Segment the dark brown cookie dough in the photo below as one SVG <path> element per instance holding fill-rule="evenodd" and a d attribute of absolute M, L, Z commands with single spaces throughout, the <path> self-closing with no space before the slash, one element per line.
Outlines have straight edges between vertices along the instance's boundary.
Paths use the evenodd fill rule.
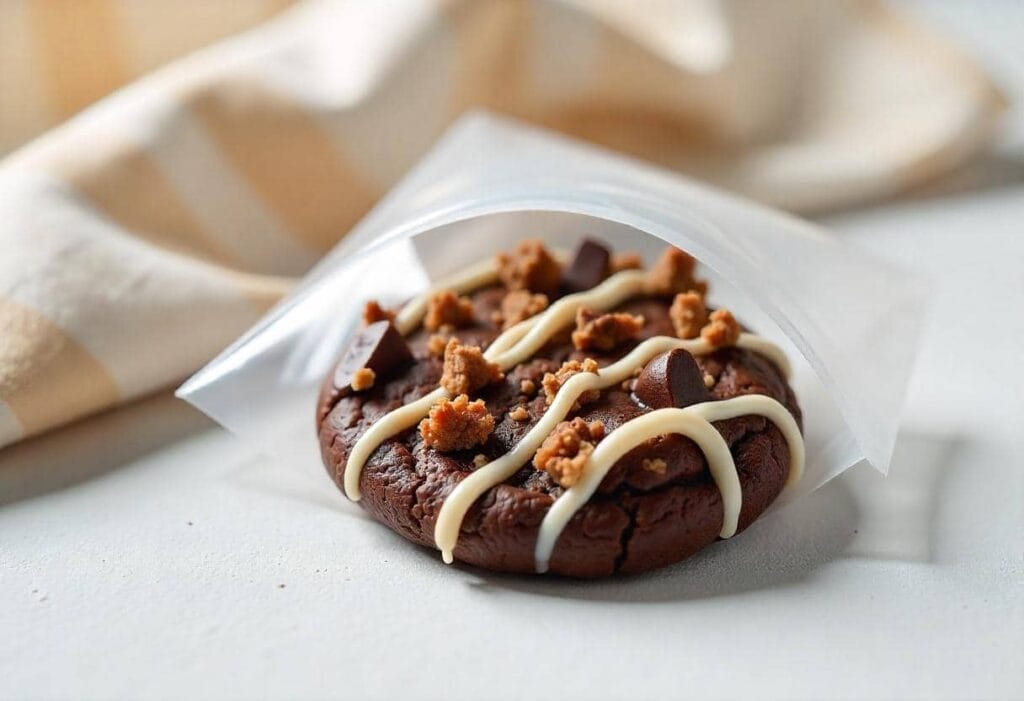
<path fill-rule="evenodd" d="M 576 513 L 556 543 L 549 571 L 581 578 L 647 570 L 682 560 L 716 540 L 723 518 L 721 497 L 700 449 L 688 438 L 669 434 L 634 449 L 613 467 L 592 499 Z M 369 458 L 361 475 L 362 505 L 378 519 L 413 542 L 434 548 L 433 529 L 442 503 L 457 483 L 475 469 L 474 460 L 481 453 L 490 461 L 509 451 L 547 409 L 541 379 L 567 359 L 593 357 L 603 366 L 623 356 L 640 341 L 656 335 L 676 335 L 669 313 L 670 298 L 642 298 L 627 302 L 614 311 L 643 316 L 644 324 L 636 339 L 607 354 L 576 351 L 567 328 L 529 361 L 506 372 L 504 379 L 477 392 L 496 423 L 485 443 L 469 450 L 441 453 L 427 447 L 414 427 L 384 442 Z M 496 571 L 534 573 L 534 549 L 541 520 L 563 488 L 528 462 L 514 477 L 488 491 L 467 513 L 454 553 L 456 559 Z M 341 488 L 347 454 L 367 428 L 387 413 L 436 389 L 442 372 L 442 359 L 428 350 L 430 332 L 422 330 L 407 339 L 417 360 L 365 392 L 340 396 L 326 383 L 317 413 L 322 456 L 332 477 Z M 780 493 L 788 475 L 789 451 L 781 432 L 763 416 L 750 415 L 715 423 L 734 456 L 743 492 L 739 531 L 754 521 Z M 709 391 L 713 400 L 753 393 L 765 394 L 783 403 L 800 422 L 798 403 L 779 369 L 763 356 L 733 346 L 696 359 L 701 371 L 715 379 Z M 475 323 L 455 332 L 461 343 L 485 346 L 501 332 L 500 310 L 505 288 L 493 287 L 471 294 Z M 571 415 L 602 422 L 606 432 L 645 412 L 626 387 L 614 386 Z"/>

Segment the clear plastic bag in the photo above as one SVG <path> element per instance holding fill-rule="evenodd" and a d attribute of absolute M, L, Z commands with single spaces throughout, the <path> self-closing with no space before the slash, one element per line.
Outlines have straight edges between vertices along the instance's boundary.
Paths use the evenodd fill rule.
<path fill-rule="evenodd" d="M 826 233 L 814 225 L 690 181 L 684 177 L 487 114 L 474 114 L 461 119 L 407 177 L 262 321 L 178 389 L 182 397 L 252 445 L 287 460 L 320 470 L 314 419 L 318 388 L 359 322 L 363 303 L 371 297 L 393 305 L 425 290 L 433 280 L 506 249 L 522 238 L 542 237 L 553 247 L 568 248 L 584 234 L 605 240 L 616 250 L 636 250 L 650 260 L 668 242 L 696 256 L 711 284 L 710 303 L 731 308 L 746 325 L 780 345 L 789 354 L 794 370 L 791 380 L 803 410 L 807 463 L 804 480 L 787 498 L 812 490 L 864 458 L 883 473 L 887 470 L 898 427 L 900 411 L 924 315 L 923 283 Z"/>

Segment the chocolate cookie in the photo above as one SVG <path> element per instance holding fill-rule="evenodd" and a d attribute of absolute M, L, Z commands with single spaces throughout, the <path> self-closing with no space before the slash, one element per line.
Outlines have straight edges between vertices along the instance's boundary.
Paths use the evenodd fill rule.
<path fill-rule="evenodd" d="M 802 467 L 798 404 L 785 376 L 785 360 L 769 342 L 744 332 L 725 309 L 709 313 L 702 305 L 706 284 L 694 278 L 693 259 L 671 248 L 650 271 L 617 269 L 616 258 L 597 242 L 587 241 L 564 266 L 537 242 L 528 242 L 498 260 L 493 276 L 472 276 L 477 289 L 439 291 L 409 305 L 396 315 L 369 304 L 366 328 L 359 332 L 321 391 L 317 419 L 322 456 L 332 478 L 350 493 L 376 518 L 414 543 L 451 549 L 455 559 L 492 570 L 525 573 L 544 571 L 583 578 L 637 572 L 680 561 L 718 539 L 743 530 L 765 511 Z"/>

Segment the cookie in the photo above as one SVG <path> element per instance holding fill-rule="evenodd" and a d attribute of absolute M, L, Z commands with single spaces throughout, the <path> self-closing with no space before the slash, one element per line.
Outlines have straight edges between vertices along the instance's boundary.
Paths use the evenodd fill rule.
<path fill-rule="evenodd" d="M 394 312 L 370 302 L 366 326 L 354 335 L 336 370 L 325 381 L 316 413 L 323 462 L 334 481 L 378 520 L 414 543 L 442 550 L 444 557 L 496 571 L 520 573 L 545 572 L 587 578 L 638 572 L 674 563 L 751 525 L 803 471 L 800 407 L 787 381 L 788 363 L 780 350 L 764 338 L 745 332 L 726 309 L 705 309 L 706 284 L 695 277 L 695 260 L 671 247 L 649 271 L 621 265 L 601 242 L 587 240 L 565 260 L 546 250 L 539 241 L 530 241 Z"/>

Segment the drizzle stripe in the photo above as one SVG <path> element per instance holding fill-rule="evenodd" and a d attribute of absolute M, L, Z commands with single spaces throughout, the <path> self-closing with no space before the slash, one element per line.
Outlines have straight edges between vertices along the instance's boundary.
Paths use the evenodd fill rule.
<path fill-rule="evenodd" d="M 542 313 L 507 330 L 490 345 L 498 351 L 486 353 L 487 358 L 505 370 L 516 365 L 529 357 L 563 326 L 571 321 L 578 307 L 586 304 L 601 310 L 613 307 L 638 292 L 643 280 L 643 271 L 628 270 L 618 273 L 591 290 L 564 297 Z M 366 460 L 383 441 L 411 427 L 428 414 L 432 404 L 448 396 L 444 388 L 438 388 L 421 399 L 386 414 L 358 439 L 346 462 L 345 475 L 345 492 L 349 499 L 357 502 L 361 497 L 359 481 Z M 416 310 L 420 301 L 429 298 L 425 295 L 409 303 L 416 306 L 401 322 L 414 328 L 420 318 Z M 479 279 L 485 274 L 478 270 L 471 275 L 453 280 L 452 285 L 467 284 L 470 279 Z"/>
<path fill-rule="evenodd" d="M 711 422 L 751 414 L 760 414 L 772 421 L 781 430 L 790 450 L 790 466 L 787 487 L 799 480 L 803 471 L 804 449 L 801 435 L 794 419 L 787 409 L 774 399 L 761 395 L 747 395 L 722 401 L 704 403 L 681 409 L 660 409 L 626 422 L 597 445 L 585 466 L 581 480 L 562 494 L 551 507 L 542 522 L 535 550 L 535 568 L 538 573 L 546 572 L 556 542 L 571 518 L 592 496 L 612 466 L 625 454 L 643 442 L 657 436 L 673 433 L 681 434 L 695 441 L 704 453 L 712 476 L 722 495 L 723 507 L 723 524 L 720 536 L 727 539 L 736 533 L 742 501 L 742 491 L 734 461 L 727 445 Z"/>
<path fill-rule="evenodd" d="M 353 501 L 358 501 L 361 497 L 359 482 L 364 464 L 375 449 L 385 440 L 399 432 L 414 425 L 426 415 L 435 403 L 448 396 L 444 388 L 439 387 L 430 393 L 412 403 L 401 407 L 387 414 L 379 421 L 375 423 L 362 435 L 353 448 L 347 461 L 344 482 L 346 495 Z"/>
<path fill-rule="evenodd" d="M 396 327 L 403 336 L 412 332 L 421 322 L 426 313 L 427 307 L 430 299 L 434 293 L 447 289 L 459 294 L 465 293 L 496 282 L 498 278 L 498 273 L 492 260 L 485 260 L 479 262 L 456 276 L 445 278 L 432 285 L 427 292 L 411 300 L 401 309 L 396 318 L 395 323 Z"/>
<path fill-rule="evenodd" d="M 511 451 L 496 460 L 482 466 L 461 481 L 444 501 L 435 526 L 435 541 L 446 563 L 451 563 L 463 519 L 474 502 L 488 490 L 510 477 L 532 458 L 544 440 L 571 411 L 577 399 L 586 391 L 611 387 L 629 378 L 637 367 L 641 367 L 657 355 L 676 348 L 682 348 L 695 355 L 704 355 L 715 349 L 702 339 L 685 340 L 666 336 L 657 336 L 643 342 L 618 361 L 594 373 L 581 373 L 572 377 L 559 389 L 552 403 L 544 414 Z M 744 347 L 772 345 L 757 336 L 742 334 L 737 345 Z"/>

